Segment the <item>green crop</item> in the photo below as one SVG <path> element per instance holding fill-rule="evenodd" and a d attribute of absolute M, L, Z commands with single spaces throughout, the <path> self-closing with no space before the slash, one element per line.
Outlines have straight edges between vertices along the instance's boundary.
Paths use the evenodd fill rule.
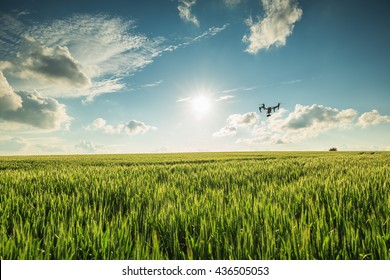
<path fill-rule="evenodd" d="M 281 153 L 276 152 L 262 153 L 248 152 L 244 153 L 214 153 L 127 155 L 56 156 L 0 157 L 0 259 L 242 259 L 390 259 L 390 153 L 329 153 Z"/>

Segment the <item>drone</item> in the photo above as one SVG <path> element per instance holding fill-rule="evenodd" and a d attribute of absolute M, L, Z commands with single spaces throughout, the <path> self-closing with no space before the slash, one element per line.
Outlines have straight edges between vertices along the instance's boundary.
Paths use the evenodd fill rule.
<path fill-rule="evenodd" d="M 265 107 L 265 104 L 262 104 L 259 108 L 260 112 L 262 112 L 262 110 L 266 110 L 267 115 L 265 116 L 270 117 L 271 115 L 271 114 L 272 109 L 274 113 L 277 108 L 279 110 L 281 103 L 277 103 L 279 104 L 275 106 Z"/>

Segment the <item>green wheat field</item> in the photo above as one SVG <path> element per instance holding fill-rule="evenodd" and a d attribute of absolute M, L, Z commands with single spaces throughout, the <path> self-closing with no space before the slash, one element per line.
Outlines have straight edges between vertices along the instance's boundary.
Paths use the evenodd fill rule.
<path fill-rule="evenodd" d="M 198 153 L 176 154 L 48 156 L 0 157 L 0 259 L 83 259 L 121 260 L 128 259 L 146 260 L 155 259 L 227 260 L 256 259 L 278 260 L 289 259 L 309 260 L 362 259 L 390 260 L 390 152 L 242 152 L 237 153 Z"/>

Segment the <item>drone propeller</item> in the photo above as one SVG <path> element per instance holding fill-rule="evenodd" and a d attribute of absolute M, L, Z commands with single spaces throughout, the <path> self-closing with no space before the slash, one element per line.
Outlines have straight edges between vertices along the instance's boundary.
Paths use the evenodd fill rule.
<path fill-rule="evenodd" d="M 262 111 L 262 109 L 266 109 L 265 106 L 264 102 L 263 105 L 262 103 L 260 107 L 259 105 L 259 109 L 261 113 Z"/>

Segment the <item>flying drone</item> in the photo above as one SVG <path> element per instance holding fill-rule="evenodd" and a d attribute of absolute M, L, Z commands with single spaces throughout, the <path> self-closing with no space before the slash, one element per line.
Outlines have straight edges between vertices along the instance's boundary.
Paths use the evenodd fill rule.
<path fill-rule="evenodd" d="M 269 117 L 271 116 L 271 111 L 275 112 L 277 108 L 279 110 L 281 103 L 277 103 L 279 104 L 275 106 L 266 107 L 265 104 L 262 104 L 259 108 L 260 112 L 262 112 L 262 110 L 265 110 L 267 114 L 266 116 Z"/>

